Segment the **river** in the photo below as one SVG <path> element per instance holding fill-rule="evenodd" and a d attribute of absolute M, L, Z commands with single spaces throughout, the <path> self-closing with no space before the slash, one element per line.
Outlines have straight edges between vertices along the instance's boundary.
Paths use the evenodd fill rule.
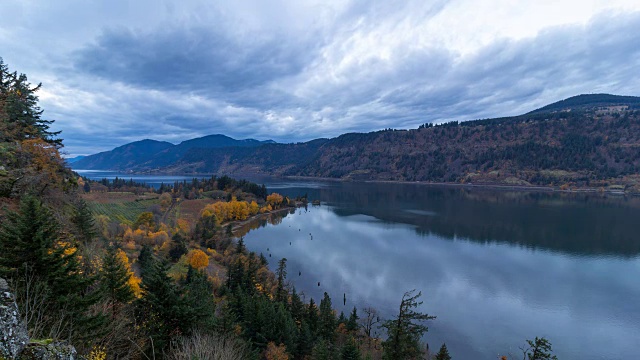
<path fill-rule="evenodd" d="M 591 194 L 573 194 L 538 192 L 516 192 L 407 184 L 264 180 L 269 190 L 292 196 L 308 194 L 309 199 L 321 199 L 322 205 L 299 209 L 273 224 L 267 223 L 243 236 L 249 250 L 265 253 L 273 269 L 282 256 L 288 259 L 289 280 L 308 299 L 312 296 L 317 303 L 325 291 L 331 295 L 334 307 L 346 314 L 354 307 L 373 306 L 386 318 L 394 316 L 404 291 L 415 289 L 423 292 L 421 310 L 438 317 L 428 323 L 429 331 L 423 339 L 436 349 L 445 341 L 453 359 L 493 359 L 510 353 L 519 358 L 526 339 L 543 336 L 551 341 L 555 353 L 561 359 L 637 359 L 636 345 L 640 337 L 640 198 Z M 136 180 L 151 182 L 160 178 L 148 177 Z"/>

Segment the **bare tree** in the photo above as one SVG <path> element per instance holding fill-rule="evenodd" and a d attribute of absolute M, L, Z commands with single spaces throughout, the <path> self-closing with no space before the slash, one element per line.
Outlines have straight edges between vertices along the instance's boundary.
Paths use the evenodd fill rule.
<path fill-rule="evenodd" d="M 362 311 L 364 315 L 360 320 L 360 326 L 364 332 L 367 337 L 371 338 L 372 331 L 377 328 L 377 324 L 381 322 L 379 315 L 379 313 L 375 308 L 371 307 L 365 307 Z"/>
<path fill-rule="evenodd" d="M 204 360 L 242 360 L 247 358 L 249 351 L 248 347 L 237 339 L 229 336 L 221 335 L 207 335 L 196 332 L 188 337 L 182 337 L 173 342 L 168 359 L 175 360 L 189 360 L 193 359 Z"/>

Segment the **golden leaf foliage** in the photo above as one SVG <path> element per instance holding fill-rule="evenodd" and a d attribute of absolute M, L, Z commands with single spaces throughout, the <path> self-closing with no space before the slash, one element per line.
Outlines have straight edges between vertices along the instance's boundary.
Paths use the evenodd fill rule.
<path fill-rule="evenodd" d="M 128 256 L 126 254 L 122 249 L 117 249 L 116 254 L 117 259 L 126 267 L 129 278 L 128 284 L 131 289 L 136 297 L 139 297 L 141 293 L 140 285 L 141 279 L 136 276 L 132 270 L 131 267 Z"/>
<path fill-rule="evenodd" d="M 246 220 L 251 213 L 251 205 L 245 201 L 238 201 L 234 198 L 228 202 L 218 202 L 208 205 L 202 210 L 201 215 L 203 217 L 215 216 L 219 222 Z"/>
<path fill-rule="evenodd" d="M 280 207 L 282 204 L 284 200 L 283 196 L 277 193 L 273 193 L 269 195 L 268 195 L 266 199 L 267 203 L 268 204 L 272 206 L 272 208 L 276 209 Z"/>
<path fill-rule="evenodd" d="M 197 249 L 196 250 L 192 250 L 190 256 L 190 265 L 194 268 L 199 270 L 200 269 L 207 267 L 209 264 L 209 258 L 207 254 L 201 250 Z"/>

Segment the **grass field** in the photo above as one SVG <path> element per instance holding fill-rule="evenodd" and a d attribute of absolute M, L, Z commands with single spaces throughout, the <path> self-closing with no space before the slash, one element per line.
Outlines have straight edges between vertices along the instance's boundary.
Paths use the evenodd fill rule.
<path fill-rule="evenodd" d="M 158 196 L 154 194 L 136 195 L 132 193 L 116 192 L 111 192 L 107 193 L 91 193 L 83 196 L 94 215 L 105 215 L 114 220 L 134 222 L 141 213 L 148 210 L 151 206 L 159 204 Z"/>

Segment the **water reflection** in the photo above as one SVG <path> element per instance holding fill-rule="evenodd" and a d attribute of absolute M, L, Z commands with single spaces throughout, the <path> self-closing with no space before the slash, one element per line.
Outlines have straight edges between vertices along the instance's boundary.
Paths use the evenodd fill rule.
<path fill-rule="evenodd" d="M 491 191 L 476 189 L 446 188 L 401 184 L 367 184 L 340 183 L 318 188 L 293 187 L 284 191 L 290 194 L 308 193 L 311 198 L 318 198 L 328 204 L 336 207 L 335 212 L 341 216 L 364 214 L 386 222 L 415 225 L 418 233 L 424 235 L 432 234 L 449 239 L 460 238 L 481 242 L 502 242 L 516 244 L 531 248 L 546 249 L 579 255 L 612 255 L 630 257 L 640 254 L 640 242 L 638 238 L 640 211 L 640 198 L 608 197 L 598 194 L 565 194 L 538 192 L 515 192 Z"/>
<path fill-rule="evenodd" d="M 292 195 L 307 192 L 311 198 L 318 198 L 331 205 L 288 214 L 278 226 L 267 225 L 244 236 L 250 250 L 273 253 L 272 259 L 288 257 L 290 270 L 292 282 L 309 297 L 319 298 L 323 291 L 329 291 L 335 300 L 347 295 L 346 313 L 352 306 L 372 305 L 388 315 L 393 313 L 403 292 L 414 287 L 424 292 L 424 310 L 439 317 L 431 324 L 427 339 L 435 346 L 445 341 L 455 358 L 493 358 L 510 351 L 516 356 L 525 338 L 545 336 L 551 339 L 560 358 L 605 359 L 633 358 L 635 351 L 632 346 L 640 336 L 640 309 L 636 300 L 640 298 L 640 261 L 633 257 L 638 253 L 637 226 L 632 222 L 639 214 L 636 199 L 606 199 L 591 195 L 571 197 L 540 193 L 504 193 L 398 186 L 334 184 L 320 188 L 291 188 L 281 190 Z"/>

